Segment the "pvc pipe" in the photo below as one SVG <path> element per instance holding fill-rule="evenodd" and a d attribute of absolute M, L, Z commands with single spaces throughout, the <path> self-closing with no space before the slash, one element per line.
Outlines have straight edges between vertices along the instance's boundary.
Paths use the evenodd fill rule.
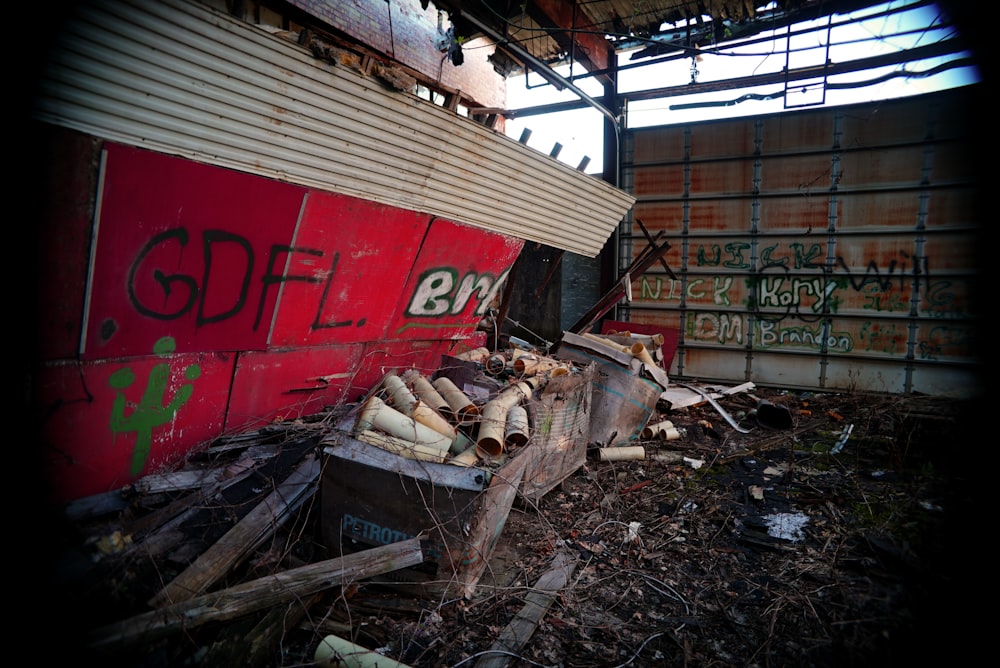
<path fill-rule="evenodd" d="M 414 407 L 418 400 L 398 375 L 392 374 L 388 374 L 383 380 L 382 387 L 386 389 L 390 396 L 389 405 L 406 415 L 412 416 Z"/>
<path fill-rule="evenodd" d="M 522 391 L 525 400 L 530 399 L 534 391 L 543 387 L 547 384 L 549 378 L 543 375 L 536 375 L 522 378 L 516 386 Z"/>
<path fill-rule="evenodd" d="M 673 423 L 667 419 L 647 426 L 641 431 L 641 438 L 648 440 L 655 438 L 662 438 L 661 433 L 664 430 L 673 428 Z"/>
<path fill-rule="evenodd" d="M 561 363 L 555 360 L 546 358 L 531 358 L 523 357 L 514 360 L 512 365 L 515 372 L 520 375 L 533 375 L 546 372 L 560 366 Z"/>
<path fill-rule="evenodd" d="M 479 454 L 478 447 L 474 444 L 473 444 L 461 453 L 454 456 L 447 460 L 446 463 L 467 467 L 475 466 L 479 459 Z"/>
<path fill-rule="evenodd" d="M 446 419 L 437 412 L 419 400 L 417 400 L 417 404 L 413 409 L 411 416 L 415 421 L 428 427 L 441 434 L 446 436 L 453 441 L 457 434 L 457 429 Z"/>
<path fill-rule="evenodd" d="M 590 333 L 583 333 L 582 336 L 602 344 L 613 348 L 617 350 L 628 350 L 629 348 L 617 342 L 602 336 L 600 336 Z"/>
<path fill-rule="evenodd" d="M 637 342 L 628 349 L 630 353 L 641 360 L 646 364 L 650 366 L 657 366 L 655 362 L 643 343 Z"/>
<path fill-rule="evenodd" d="M 334 635 L 328 635 L 321 640 L 314 654 L 314 662 L 318 668 L 410 668 L 405 664 L 395 661 L 373 651 Z"/>
<path fill-rule="evenodd" d="M 410 416 L 416 421 L 454 440 L 456 433 L 455 428 L 443 417 L 429 406 L 421 402 L 411 391 L 400 377 L 394 374 L 390 374 L 385 377 L 382 384 L 389 392 L 392 400 L 390 405 L 406 415 Z"/>
<path fill-rule="evenodd" d="M 509 409 L 506 417 L 505 440 L 506 448 L 522 446 L 528 441 L 529 425 L 527 411 L 523 406 L 517 405 Z"/>
<path fill-rule="evenodd" d="M 647 458 L 654 461 L 658 461 L 666 463 L 679 463 L 687 459 L 681 453 L 673 452 L 656 452 Z"/>
<path fill-rule="evenodd" d="M 475 444 L 471 437 L 461 430 L 456 430 L 456 435 L 449 449 L 452 454 L 457 456 L 471 448 L 475 448 Z"/>
<path fill-rule="evenodd" d="M 451 445 L 452 439 L 416 421 L 412 418 L 388 406 L 377 396 L 373 395 L 368 400 L 358 418 L 355 430 L 359 433 L 375 427 L 393 436 L 415 443 L 429 446 L 444 452 L 448 451 Z"/>
<path fill-rule="evenodd" d="M 486 372 L 492 375 L 498 375 L 506 369 L 507 365 L 507 361 L 503 354 L 497 353 L 488 358 L 485 363 L 485 368 Z"/>
<path fill-rule="evenodd" d="M 448 453 L 436 448 L 416 443 L 400 438 L 371 430 L 364 430 L 354 436 L 359 440 L 393 453 L 411 459 L 443 463 Z"/>
<path fill-rule="evenodd" d="M 659 436 L 661 440 L 676 440 L 686 435 L 686 430 L 681 428 L 675 428 L 671 427 L 660 431 Z"/>
<path fill-rule="evenodd" d="M 535 387 L 529 382 L 523 381 L 513 385 L 509 386 L 501 391 L 492 401 L 500 402 L 508 409 L 531 397 Z"/>
<path fill-rule="evenodd" d="M 486 403 L 480 417 L 478 437 L 476 443 L 478 451 L 485 457 L 495 457 L 502 454 L 504 445 L 504 434 L 506 426 L 506 417 L 510 407 L 506 402 L 499 397 Z M 508 399 L 515 393 L 508 393 Z"/>
<path fill-rule="evenodd" d="M 480 411 L 470 398 L 447 377 L 441 376 L 432 381 L 433 386 L 448 403 L 452 413 L 460 424 L 467 424 L 473 421 Z"/>
<path fill-rule="evenodd" d="M 650 334 L 640 334 L 627 331 L 620 332 L 613 330 L 607 332 L 608 335 L 615 335 L 638 340 L 645 342 L 647 341 L 651 343 L 653 347 L 661 347 L 664 343 L 664 337 L 662 333 Z"/>
<path fill-rule="evenodd" d="M 455 356 L 458 359 L 482 363 L 487 358 L 490 356 L 490 350 L 485 347 L 480 347 L 478 348 L 461 353 Z"/>
<path fill-rule="evenodd" d="M 526 353 L 517 354 L 519 351 L 515 350 L 512 358 L 511 369 L 519 375 L 524 373 L 526 364 L 530 363 L 537 364 L 538 359 L 535 355 Z"/>
<path fill-rule="evenodd" d="M 624 446 L 620 447 L 613 447 L 599 448 L 599 457 L 600 461 L 617 461 L 640 460 L 645 459 L 645 449 L 641 446 Z"/>
<path fill-rule="evenodd" d="M 417 397 L 432 408 L 438 411 L 445 417 L 450 420 L 455 420 L 455 417 L 450 406 L 445 398 L 441 396 L 433 386 L 430 381 L 418 372 L 412 370 L 409 372 L 404 373 L 404 381 L 409 383 Z"/>

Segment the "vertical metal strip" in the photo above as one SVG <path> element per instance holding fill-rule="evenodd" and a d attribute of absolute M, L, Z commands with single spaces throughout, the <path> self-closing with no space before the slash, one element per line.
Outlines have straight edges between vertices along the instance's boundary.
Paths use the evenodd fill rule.
<path fill-rule="evenodd" d="M 912 392 L 919 332 L 920 305 L 923 298 L 921 283 L 926 280 L 926 238 L 925 234 L 930 207 L 932 171 L 935 155 L 935 146 L 933 140 L 937 132 L 939 110 L 937 105 L 929 105 L 926 135 L 922 156 L 920 191 L 918 197 L 918 208 L 915 223 L 914 250 L 910 305 L 906 349 L 904 377 L 905 391 Z"/>
<path fill-rule="evenodd" d="M 633 212 L 631 208 L 619 224 L 617 238 L 618 245 L 617 254 L 617 265 L 615 269 L 613 279 L 617 279 L 623 270 L 633 263 Z M 633 193 L 634 187 L 635 168 L 634 161 L 634 134 L 630 132 L 623 132 L 622 137 L 623 148 L 620 153 L 620 162 L 618 179 L 623 190 Z M 611 312 L 613 319 L 626 321 L 630 319 L 631 313 L 628 300 L 622 300 L 616 304 Z M 621 165 L 628 165 L 627 170 Z"/>
<path fill-rule="evenodd" d="M 752 193 L 750 227 L 749 231 L 751 250 L 749 271 L 751 276 L 761 277 L 759 262 L 759 246 L 762 169 L 761 151 L 764 139 L 763 134 L 764 122 L 758 118 L 754 123 L 754 139 L 751 193 Z M 747 315 L 747 321 L 745 351 L 745 380 L 750 381 L 753 377 L 753 352 L 756 339 L 758 317 L 756 309 L 750 309 Z M 750 280 L 749 296 L 753 304 L 758 304 L 759 283 L 755 280 Z"/>
<path fill-rule="evenodd" d="M 826 388 L 829 359 L 829 342 L 832 329 L 830 298 L 836 286 L 833 277 L 836 265 L 837 233 L 839 220 L 838 211 L 838 189 L 842 173 L 841 156 L 840 150 L 842 142 L 844 115 L 838 111 L 833 114 L 831 145 L 830 187 L 828 200 L 827 249 L 826 263 L 823 274 L 823 293 L 819 310 L 822 320 L 819 360 L 820 369 L 818 383 L 819 388 Z"/>
<path fill-rule="evenodd" d="M 683 377 L 686 357 L 687 303 L 687 294 L 689 267 L 691 207 L 691 171 L 692 141 L 690 125 L 685 125 L 684 131 L 683 182 L 682 191 L 681 254 L 680 278 L 681 288 L 679 304 L 679 323 L 678 344 L 675 352 L 676 366 L 678 375 Z"/>

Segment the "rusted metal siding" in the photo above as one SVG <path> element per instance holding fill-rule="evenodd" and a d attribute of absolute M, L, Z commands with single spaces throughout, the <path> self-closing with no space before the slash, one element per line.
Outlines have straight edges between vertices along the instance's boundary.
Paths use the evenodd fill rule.
<path fill-rule="evenodd" d="M 188 0 L 167 0 L 155 3 L 106 0 L 74 4 L 72 18 L 64 22 L 41 83 L 36 116 L 45 121 L 111 140 L 309 187 L 348 195 L 445 218 L 593 257 L 598 254 L 633 202 L 629 194 L 442 107 L 387 86 L 348 67 L 318 61 L 306 48 Z"/>
<path fill-rule="evenodd" d="M 636 219 L 652 234 L 663 230 L 672 247 L 665 257 L 678 279 L 673 281 L 658 264 L 633 284 L 634 300 L 618 311 L 623 320 L 679 329 L 679 346 L 670 372 L 675 376 L 722 382 L 744 381 L 789 388 L 965 396 L 977 391 L 978 371 L 975 347 L 977 308 L 972 299 L 982 233 L 975 206 L 976 183 L 966 95 L 960 90 L 878 103 L 725 121 L 629 130 L 625 135 L 623 186 L 638 196 L 634 211 L 624 224 L 619 261 L 624 267 L 647 243 Z"/>

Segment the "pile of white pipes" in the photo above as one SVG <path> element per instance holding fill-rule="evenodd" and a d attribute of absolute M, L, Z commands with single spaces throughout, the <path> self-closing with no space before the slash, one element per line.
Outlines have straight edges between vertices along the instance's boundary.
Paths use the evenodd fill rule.
<path fill-rule="evenodd" d="M 628 332 L 610 334 L 608 335 L 626 339 L 629 343 L 622 343 L 614 339 L 590 333 L 583 333 L 582 336 L 614 350 L 625 352 L 637 358 L 651 367 L 659 367 L 653 356 L 662 346 L 664 342 L 663 334 L 645 335 L 639 335 Z"/>
<path fill-rule="evenodd" d="M 530 429 L 527 404 L 552 376 L 570 373 L 571 366 L 548 357 L 516 350 L 510 357 L 510 365 L 516 370 L 517 378 L 480 405 L 467 393 L 447 377 L 440 375 L 431 380 L 415 369 L 388 373 L 363 405 L 355 424 L 353 434 L 357 439 L 407 458 L 465 466 L 475 466 L 480 460 L 498 461 L 506 452 L 529 443 Z M 467 358 L 485 365 L 494 354 L 484 348 L 469 353 Z"/>

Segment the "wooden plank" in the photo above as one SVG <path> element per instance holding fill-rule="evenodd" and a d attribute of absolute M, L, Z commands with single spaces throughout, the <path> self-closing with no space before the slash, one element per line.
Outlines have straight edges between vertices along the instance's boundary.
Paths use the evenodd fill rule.
<path fill-rule="evenodd" d="M 176 545 L 183 535 L 178 527 L 209 504 L 216 502 L 224 491 L 240 483 L 255 472 L 255 461 L 245 456 L 238 461 L 227 465 L 225 474 L 218 476 L 209 476 L 206 480 L 206 485 L 173 501 L 164 507 L 124 524 L 122 531 L 133 535 L 133 539 L 148 534 L 142 547 L 150 555 L 156 556 Z"/>
<path fill-rule="evenodd" d="M 650 234 L 640 219 L 636 218 L 635 221 L 638 225 L 646 238 L 650 247 L 655 246 L 656 239 Z M 658 260 L 672 280 L 677 280 L 677 278 L 661 254 Z"/>
<path fill-rule="evenodd" d="M 279 652 L 279 644 L 289 631 L 302 623 L 311 607 L 319 602 L 323 596 L 321 592 L 302 600 L 296 600 L 284 605 L 275 606 L 265 614 L 262 619 L 253 624 L 253 617 L 248 617 L 242 620 L 245 624 L 236 622 L 220 634 L 200 663 L 200 668 L 229 668 L 233 666 L 244 668 L 266 668 L 274 664 L 274 658 Z"/>
<path fill-rule="evenodd" d="M 82 498 L 69 502 L 64 509 L 65 518 L 74 522 L 80 522 L 94 519 L 124 510 L 128 505 L 127 501 L 123 498 L 121 489 L 111 491 Z"/>
<path fill-rule="evenodd" d="M 202 510 L 197 504 L 205 500 L 199 492 L 193 492 L 153 513 L 130 524 L 124 529 L 125 533 L 138 537 L 145 535 L 140 542 L 133 540 L 134 549 L 139 550 L 145 558 L 157 558 L 172 549 L 185 540 L 181 526 Z"/>
<path fill-rule="evenodd" d="M 640 278 L 650 266 L 662 257 L 671 246 L 667 241 L 653 248 L 647 247 L 640 256 L 630 265 L 628 269 L 619 279 L 598 301 L 589 311 L 579 318 L 577 322 L 567 330 L 575 334 L 581 334 L 589 329 L 616 304 L 624 297 L 630 293 L 631 283 Z"/>
<path fill-rule="evenodd" d="M 221 480 L 225 472 L 225 466 L 212 469 L 182 470 L 144 476 L 131 485 L 135 493 L 147 495 L 151 494 L 189 490 L 203 487 Z"/>
<path fill-rule="evenodd" d="M 465 559 L 456 575 L 462 588 L 462 594 L 467 598 L 473 598 L 477 584 L 488 566 L 489 559 L 493 552 L 497 541 L 506 522 L 528 463 L 526 457 L 514 457 L 505 464 L 493 477 L 488 488 L 483 494 L 482 502 L 473 527 L 467 539 L 467 545 L 475 556 L 473 559 Z"/>
<path fill-rule="evenodd" d="M 476 668 L 502 668 L 510 663 L 528 642 L 557 594 L 566 584 L 578 564 L 575 557 L 566 552 L 559 552 L 553 561 L 553 566 L 541 576 L 533 589 L 525 598 L 525 605 L 504 629 L 491 647 L 476 664 Z"/>
<path fill-rule="evenodd" d="M 269 536 L 278 528 L 283 525 L 304 500 L 315 491 L 321 468 L 315 453 L 309 453 L 287 479 L 222 537 L 149 601 L 149 605 L 154 608 L 187 600 L 205 591 L 234 567 L 240 563 Z"/>
<path fill-rule="evenodd" d="M 226 621 L 302 598 L 335 586 L 418 565 L 425 561 L 421 538 L 413 538 L 349 555 L 338 557 L 267 576 L 220 591 L 206 594 L 99 628 L 88 634 L 88 645 L 94 649 L 108 650 L 154 640 L 209 623 Z"/>

